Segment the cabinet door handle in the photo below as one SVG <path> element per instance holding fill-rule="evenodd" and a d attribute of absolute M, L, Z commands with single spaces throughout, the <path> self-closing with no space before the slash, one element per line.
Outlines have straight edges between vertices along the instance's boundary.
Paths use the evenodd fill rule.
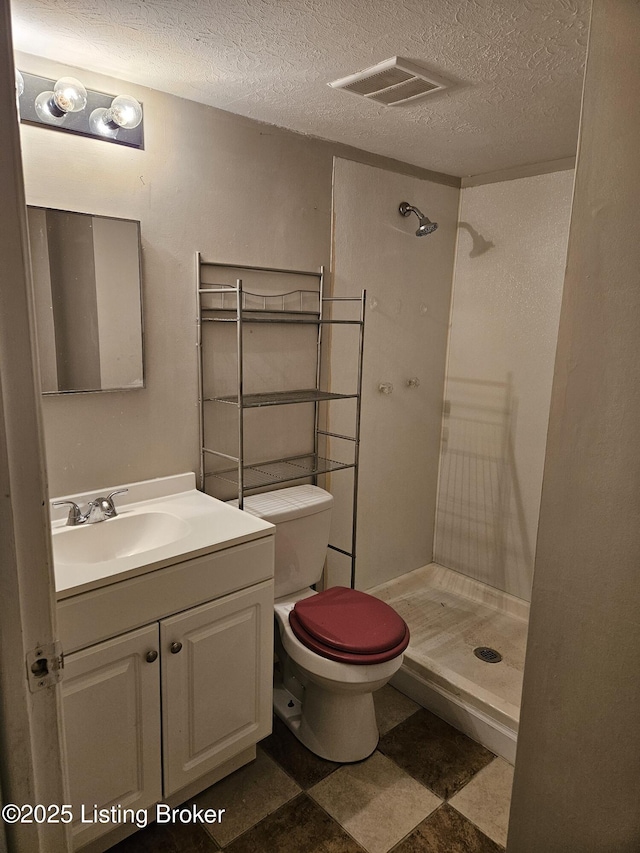
<path fill-rule="evenodd" d="M 146 661 L 149 663 L 153 663 L 158 657 L 158 653 L 156 650 L 152 650 L 146 653 Z"/>
<path fill-rule="evenodd" d="M 170 650 L 172 654 L 176 654 L 180 652 L 182 648 L 182 644 L 183 643 L 175 641 L 177 642 L 172 642 L 170 646 Z"/>

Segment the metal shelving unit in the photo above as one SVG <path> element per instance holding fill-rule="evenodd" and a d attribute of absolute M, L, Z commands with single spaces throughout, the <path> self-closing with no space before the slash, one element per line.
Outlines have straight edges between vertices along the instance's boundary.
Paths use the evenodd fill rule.
<path fill-rule="evenodd" d="M 351 559 L 351 587 L 355 586 L 357 508 L 361 401 L 366 290 L 357 297 L 324 297 L 324 267 L 317 272 L 240 265 L 206 261 L 198 253 L 196 257 L 197 277 L 197 330 L 199 389 L 200 489 L 205 492 L 207 484 L 216 481 L 232 485 L 237 489 L 238 505 L 241 509 L 247 492 L 310 478 L 315 485 L 319 476 L 340 470 L 353 469 L 352 535 L 350 552 L 329 544 L 329 547 Z M 279 324 L 309 324 L 317 326 L 316 351 L 316 385 L 312 388 L 244 393 L 244 363 L 243 337 L 245 325 L 258 323 Z M 314 451 L 307 454 L 267 460 L 250 464 L 245 464 L 244 413 L 249 409 L 302 403 L 314 405 Z M 357 380 L 354 394 L 335 393 L 321 389 L 322 333 L 324 325 L 351 325 L 358 333 Z M 236 323 L 237 394 L 221 396 L 205 396 L 204 381 L 205 357 L 202 329 L 204 323 Z M 244 290 L 242 278 L 237 278 L 234 284 L 202 284 L 204 268 L 260 274 L 264 273 L 313 278 L 318 286 L 314 289 L 263 295 Z M 205 423 L 207 406 L 217 404 L 235 406 L 238 411 L 237 445 L 239 455 L 233 456 L 205 446 Z M 320 428 L 320 405 L 348 399 L 356 401 L 353 435 L 343 435 Z M 320 456 L 319 445 L 321 437 L 347 441 L 353 444 L 353 459 L 348 463 Z M 335 319 L 325 316 L 326 307 L 337 302 L 359 304 L 357 319 Z M 207 459 L 211 457 L 233 463 L 229 468 L 207 471 Z"/>
<path fill-rule="evenodd" d="M 357 394 L 338 394 L 312 389 L 304 389 L 296 391 L 271 392 L 242 395 L 242 404 L 244 408 L 252 408 L 265 406 L 293 404 L 308 402 L 327 402 L 332 400 L 357 398 Z M 209 402 L 219 402 L 238 405 L 238 395 L 229 396 L 204 399 Z"/>

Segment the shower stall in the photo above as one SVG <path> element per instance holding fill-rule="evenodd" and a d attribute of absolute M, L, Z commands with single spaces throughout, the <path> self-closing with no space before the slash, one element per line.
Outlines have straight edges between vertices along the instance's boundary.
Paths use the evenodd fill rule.
<path fill-rule="evenodd" d="M 412 637 L 403 666 L 393 682 L 399 689 L 508 760 L 514 760 L 554 358 L 564 271 L 574 171 L 568 170 L 458 188 L 339 160 L 334 168 L 334 292 L 339 294 L 349 286 L 366 286 L 370 299 L 364 361 L 357 585 L 391 603 L 409 625 Z M 339 373 L 344 357 L 339 340 L 331 351 L 332 373 Z M 327 565 L 328 584 L 342 583 L 342 567 L 334 561 Z M 418 232 L 409 229 L 399 214 L 418 218 Z M 421 212 L 426 209 L 439 220 L 437 226 Z M 343 522 L 338 512 L 337 535 Z M 429 241 L 414 240 L 429 233 Z"/>

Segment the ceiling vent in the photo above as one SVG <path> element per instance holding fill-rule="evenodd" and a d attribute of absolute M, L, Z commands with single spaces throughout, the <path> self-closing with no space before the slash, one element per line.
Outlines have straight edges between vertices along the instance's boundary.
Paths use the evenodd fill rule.
<path fill-rule="evenodd" d="M 449 82 L 418 65 L 405 59 L 395 56 L 363 71 L 329 83 L 332 88 L 341 89 L 388 106 L 392 106 L 410 102 L 429 94 L 449 87 Z"/>

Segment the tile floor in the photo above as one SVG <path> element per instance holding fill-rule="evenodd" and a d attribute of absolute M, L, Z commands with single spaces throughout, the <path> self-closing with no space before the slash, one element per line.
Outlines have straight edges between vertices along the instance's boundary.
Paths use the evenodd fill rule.
<path fill-rule="evenodd" d="M 225 853 L 423 853 L 499 853 L 505 846 L 513 767 L 389 686 L 376 693 L 376 709 L 381 735 L 378 749 L 366 761 L 344 766 L 318 758 L 303 747 L 277 718 L 272 735 L 259 744 L 256 760 L 197 796 L 197 805 L 227 809 L 222 822 L 206 826 L 149 826 L 112 848 L 112 853 L 210 853 L 221 850 Z"/>

